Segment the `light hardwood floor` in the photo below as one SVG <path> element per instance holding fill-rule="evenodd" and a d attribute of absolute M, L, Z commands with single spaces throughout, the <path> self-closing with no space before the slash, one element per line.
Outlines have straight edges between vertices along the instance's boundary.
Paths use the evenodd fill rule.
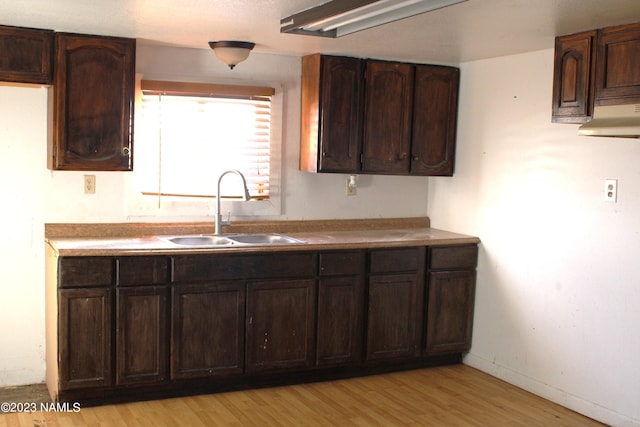
<path fill-rule="evenodd" d="M 47 413 L 43 412 L 0 415 L 0 427 L 26 426 L 31 427 L 74 426 L 174 426 L 179 427 L 206 426 L 463 426 L 603 426 L 597 422 L 531 394 L 465 365 L 448 366 L 344 380 L 161 400 L 83 408 L 77 413 Z"/>

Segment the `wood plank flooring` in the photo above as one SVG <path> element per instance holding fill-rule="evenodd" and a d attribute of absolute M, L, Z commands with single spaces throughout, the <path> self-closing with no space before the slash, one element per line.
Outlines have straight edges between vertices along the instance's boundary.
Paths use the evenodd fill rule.
<path fill-rule="evenodd" d="M 344 380 L 161 400 L 95 407 L 82 408 L 76 413 L 61 413 L 43 412 L 0 415 L 0 427 L 105 426 L 131 427 L 160 426 L 192 427 L 201 426 L 456 426 L 498 427 L 503 426 L 601 426 L 604 425 L 531 394 L 465 365 L 448 366 Z"/>

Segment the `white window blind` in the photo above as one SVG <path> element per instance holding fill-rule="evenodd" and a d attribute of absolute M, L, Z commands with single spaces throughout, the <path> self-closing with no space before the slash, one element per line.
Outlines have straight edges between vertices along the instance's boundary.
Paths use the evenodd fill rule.
<path fill-rule="evenodd" d="M 142 101 L 136 121 L 136 150 L 135 165 L 143 193 L 162 196 L 209 197 L 215 196 L 218 178 L 223 171 L 236 168 L 245 175 L 251 196 L 255 199 L 269 199 L 270 144 L 271 140 L 271 98 L 275 89 L 266 87 L 238 86 L 148 81 L 142 80 Z M 240 197 L 242 193 L 239 177 L 228 175 L 222 182 L 221 195 L 225 197 Z"/>

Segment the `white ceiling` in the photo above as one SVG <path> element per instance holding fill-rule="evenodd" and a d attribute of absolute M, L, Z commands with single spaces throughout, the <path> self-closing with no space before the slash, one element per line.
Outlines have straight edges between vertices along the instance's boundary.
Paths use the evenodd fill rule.
<path fill-rule="evenodd" d="M 452 65 L 467 61 L 551 48 L 554 36 L 615 25 L 640 21 L 640 0 L 473 0 L 336 39 L 279 33 L 279 22 L 282 18 L 325 2 L 323 0 L 0 0 L 0 25 L 9 25 L 51 29 L 59 31 L 131 37 L 138 39 L 140 43 L 164 44 L 207 49 L 209 40 L 242 40 L 256 42 L 255 52 L 300 55 L 318 52 L 375 58 L 447 64 Z"/>

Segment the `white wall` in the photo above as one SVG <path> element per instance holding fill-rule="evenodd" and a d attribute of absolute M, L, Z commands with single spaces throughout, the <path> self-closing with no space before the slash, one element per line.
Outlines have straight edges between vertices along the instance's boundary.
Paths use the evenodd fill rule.
<path fill-rule="evenodd" d="M 44 351 L 44 224 L 56 222 L 120 222 L 141 219 L 131 217 L 130 196 L 132 186 L 130 173 L 90 172 L 97 176 L 97 190 L 95 195 L 83 195 L 83 172 L 49 171 L 46 167 L 47 123 L 47 88 L 0 86 L 0 179 L 2 191 L 0 214 L 0 227 L 3 243 L 0 247 L 2 278 L 0 282 L 0 323 L 6 329 L 0 335 L 0 387 L 43 382 L 45 373 Z M 277 219 L 319 219 L 426 216 L 427 206 L 426 194 L 428 179 L 423 177 L 359 177 L 357 197 L 345 196 L 345 175 L 315 175 L 298 171 L 300 72 L 300 58 L 252 53 L 249 59 L 231 71 L 209 50 L 201 49 L 158 48 L 138 46 L 137 71 L 152 79 L 179 79 L 187 81 L 241 83 L 249 81 L 281 83 L 284 87 L 282 186 L 282 213 Z M 213 221 L 208 208 L 185 220 Z"/>
<path fill-rule="evenodd" d="M 283 199 L 282 214 L 279 219 L 317 219 L 425 216 L 427 208 L 426 192 L 428 181 L 427 177 L 358 176 L 357 197 L 345 197 L 346 174 L 312 174 L 298 171 L 300 107 L 300 57 L 282 56 L 254 53 L 232 71 L 223 63 L 217 59 L 211 50 L 143 46 L 138 48 L 137 71 L 143 74 L 143 79 L 233 83 L 240 84 L 250 82 L 254 84 L 277 82 L 284 86 L 283 169 L 282 185 Z"/>
<path fill-rule="evenodd" d="M 46 144 L 46 121 L 37 119 L 45 117 L 47 90 L 41 88 L 31 89 L 0 86 L 0 183 L 2 201 L 0 211 L 0 234 L 3 242 L 0 246 L 0 270 L 2 274 L 0 281 L 0 325 L 4 326 L 0 338 L 0 385 L 42 382 L 44 367 L 44 308 L 43 215 L 47 195 Z M 37 142 L 45 146 L 45 151 L 37 150 Z M 15 129 L 21 129 L 20 134 L 15 133 Z"/>
<path fill-rule="evenodd" d="M 640 426 L 640 310 L 640 139 L 592 138 L 577 136 L 577 125 L 550 123 L 552 82 L 553 49 L 532 53 L 462 64 L 456 174 L 453 179 L 433 178 L 429 182 L 428 210 L 433 226 L 479 236 L 482 240 L 479 264 L 473 347 L 464 362 L 612 425 Z M 618 203 L 603 202 L 604 179 L 617 177 L 619 186 Z"/>

